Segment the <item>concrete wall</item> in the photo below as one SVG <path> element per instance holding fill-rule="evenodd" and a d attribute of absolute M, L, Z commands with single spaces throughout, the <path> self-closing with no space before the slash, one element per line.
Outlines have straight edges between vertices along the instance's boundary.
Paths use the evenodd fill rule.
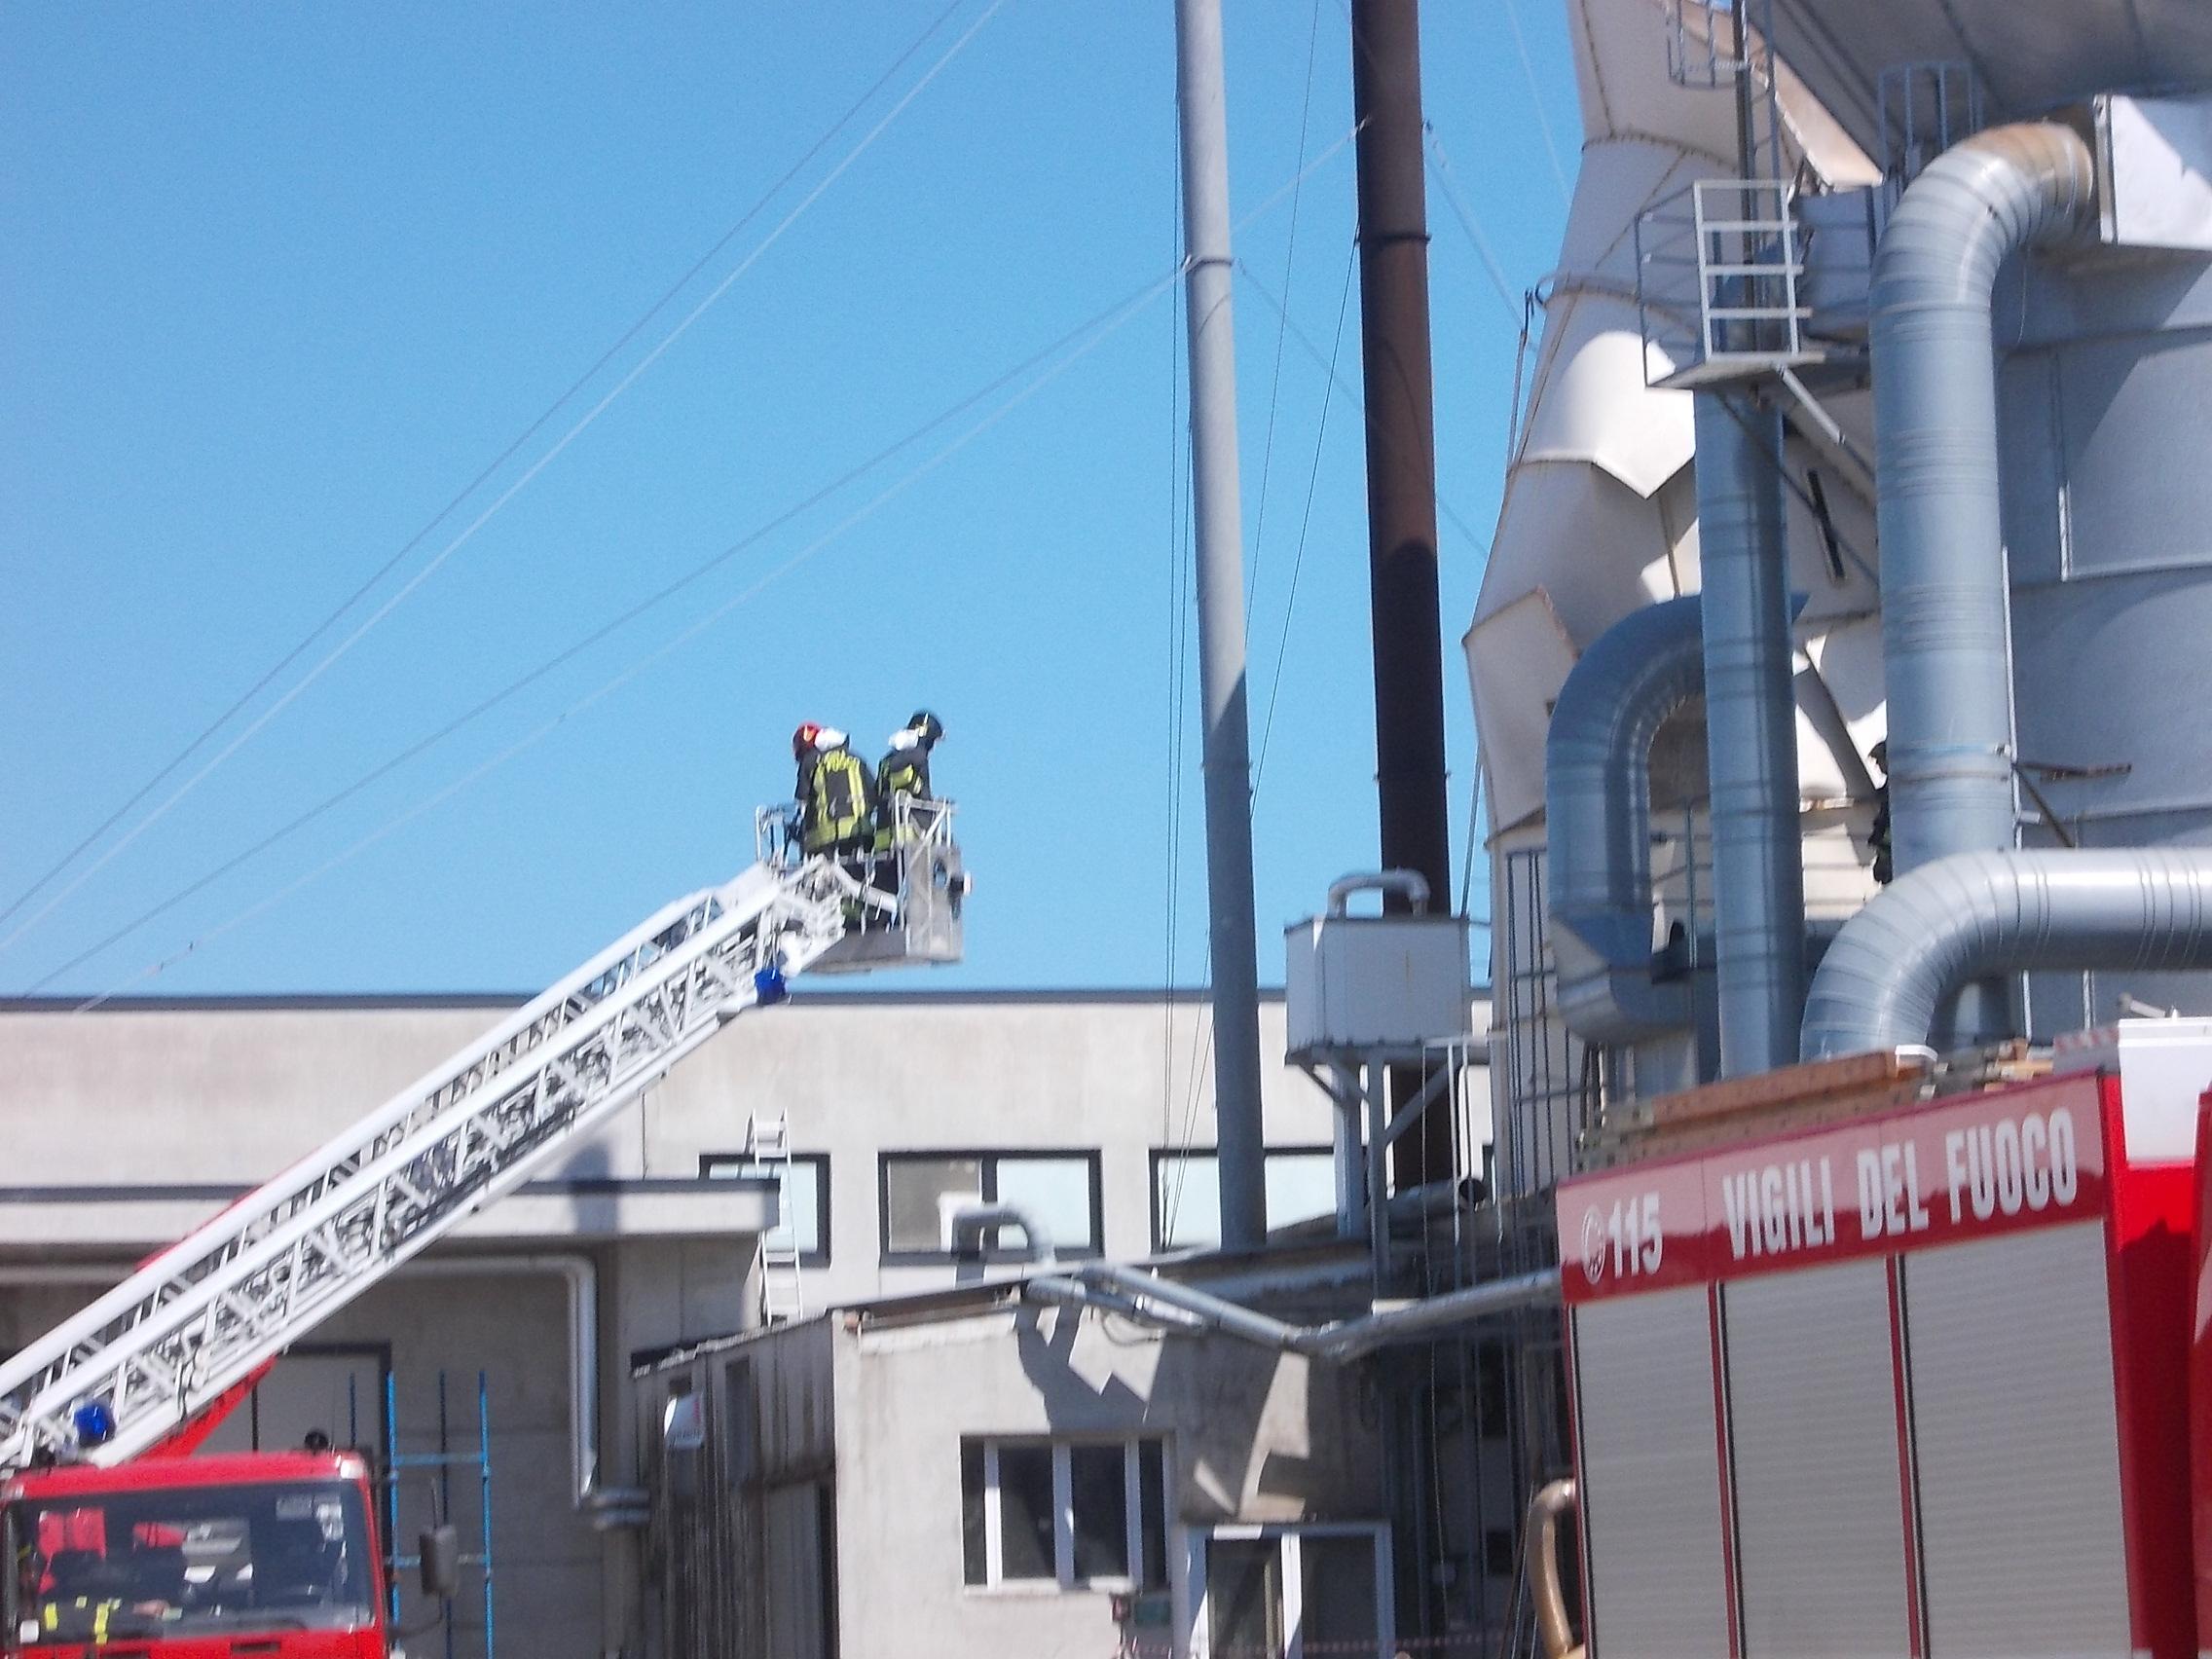
<path fill-rule="evenodd" d="M 807 1309 L 944 1286 L 961 1277 L 948 1266 L 885 1265 L 880 1255 L 877 1154 L 882 1151 L 1093 1149 L 1101 1154 L 1104 1251 L 1109 1257 L 1133 1258 L 1151 1252 L 1151 1152 L 1212 1143 L 1212 1085 L 1202 1002 L 1147 995 L 1042 994 L 1014 997 L 813 997 L 736 1025 L 646 1099 L 642 1123 L 644 1166 L 672 1173 L 704 1149 L 739 1150 L 751 1115 L 785 1114 L 794 1153 L 830 1156 L 831 1245 L 829 1265 L 801 1273 Z M 1315 1085 L 1284 1064 L 1283 1003 L 1272 996 L 1262 1006 L 1264 1117 L 1270 1146 L 1327 1146 L 1335 1111 Z M 1484 1103 L 1473 1145 L 1489 1140 L 1487 1084 L 1479 1080 L 1469 1093 Z M 1485 1004 L 1475 1012 L 1479 1030 L 1489 1022 Z"/>
<path fill-rule="evenodd" d="M 975 1268 L 884 1266 L 879 1246 L 878 1153 L 888 1150 L 1097 1151 L 1105 1249 L 1120 1257 L 1151 1249 L 1151 1152 L 1213 1140 L 1202 1003 L 1139 995 L 808 997 L 738 1021 L 647 1095 L 436 1252 L 585 1252 L 597 1271 L 602 1483 L 636 1485 L 656 1419 L 621 1382 L 635 1359 L 739 1331 L 756 1320 L 760 1289 L 755 1245 L 770 1195 L 760 1184 L 731 1183 L 725 1206 L 627 1187 L 619 1198 L 586 1198 L 541 1180 L 624 1183 L 696 1177 L 704 1157 L 742 1152 L 753 1115 L 786 1114 L 795 1149 L 830 1157 L 831 1263 L 803 1276 L 808 1306 L 949 1285 Z M 97 1282 L 27 1284 L 24 1277 L 123 1270 L 350 1124 L 497 1021 L 511 1000 L 119 1004 L 80 1016 L 47 1004 L 0 1007 L 0 1352 L 27 1342 L 90 1299 Z M 644 1641 L 641 1541 L 633 1532 L 590 1533 L 567 1494 L 567 1312 L 558 1277 L 523 1281 L 410 1279 L 381 1288 L 314 1333 L 315 1343 L 389 1344 L 407 1426 L 442 1366 L 466 1396 L 479 1366 L 491 1373 L 503 1651 L 579 1658 Z M 1308 1080 L 1278 1066 L 1266 1076 L 1268 1139 L 1274 1145 L 1325 1146 L 1334 1109 Z M 1239 1502 L 1231 1476 L 1194 1453 L 1187 1490 Z M 1263 1041 L 1281 1053 L 1282 1006 L 1263 1006 Z M 1090 1409 L 1056 1394 L 1058 1412 Z"/>
<path fill-rule="evenodd" d="M 960 1447 L 963 1436 L 1165 1435 L 1169 1449 L 1169 1561 L 1181 1559 L 1180 1528 L 1223 1522 L 1381 1518 L 1380 1446 L 1357 1407 L 1357 1375 L 1219 1339 L 1163 1338 L 1054 1309 L 839 1333 L 837 1505 L 839 1560 L 867 1569 L 846 1572 L 838 1599 L 841 1653 L 854 1656 L 896 1652 L 907 1659 L 973 1659 L 974 1654 L 1112 1653 L 1117 1636 L 1106 1593 L 1024 1587 L 991 1590 L 963 1584 Z"/>
<path fill-rule="evenodd" d="M 978 1654 L 1110 1653 L 1118 1641 L 1107 1592 L 1026 1585 L 993 1590 L 964 1584 L 961 1447 L 966 1437 L 1162 1437 L 1168 1447 L 1169 1559 L 1181 1563 L 1183 1529 L 1222 1523 L 1380 1519 L 1380 1444 L 1361 1403 L 1359 1371 L 1317 1366 L 1225 1340 L 1168 1338 L 1063 1310 L 1005 1309 L 883 1316 L 838 1313 L 675 1360 L 639 1379 L 640 1420 L 652 1425 L 675 1393 L 702 1394 L 708 1404 L 704 1481 L 722 1482 L 731 1464 L 733 1367 L 749 1367 L 755 1456 L 750 1486 L 727 1485 L 682 1503 L 668 1502 L 669 1465 L 646 1454 L 657 1495 L 655 1652 L 676 1659 L 790 1659 L 823 1653 L 819 1524 L 834 1525 L 836 1652 L 848 1656 L 899 1653 L 904 1659 L 972 1659 Z M 742 1583 L 716 1576 L 716 1559 L 736 1550 L 760 1569 Z M 703 1623 L 724 1616 L 725 1646 Z"/>
<path fill-rule="evenodd" d="M 830 1156 L 830 1261 L 801 1274 L 808 1308 L 951 1285 L 953 1266 L 887 1266 L 881 1261 L 877 1156 L 882 1150 L 1098 1151 L 1101 1159 L 1104 1252 L 1129 1258 L 1151 1251 L 1151 1152 L 1212 1142 L 1212 1084 L 1203 1002 L 1146 994 L 1076 993 L 940 996 L 811 995 L 736 1021 L 661 1084 L 542 1172 L 552 1179 L 631 1181 L 695 1177 L 705 1156 L 742 1154 L 754 1117 L 785 1116 L 794 1152 Z M 513 1004 L 491 998 L 475 1004 L 350 1001 L 302 1007 L 233 1001 L 66 1014 L 48 1005 L 0 1006 L 0 1046 L 8 1075 L 0 1109 L 12 1155 L 0 1178 L 0 1243 L 151 1244 L 171 1239 L 405 1087 L 500 1017 Z M 1272 996 L 1262 1004 L 1264 1114 L 1271 1146 L 1328 1145 L 1335 1111 L 1315 1085 L 1282 1064 L 1283 1004 Z M 588 1230 L 576 1199 L 518 1198 L 471 1226 L 476 1237 Z M 87 1133 L 99 1137 L 97 1214 L 20 1202 L 41 1189 L 84 1188 Z M 644 1200 L 629 1198 L 615 1230 L 629 1236 L 646 1230 Z M 1487 1086 L 1478 1078 L 1468 1094 L 1481 1103 L 1470 1145 L 1488 1142 Z M 167 1191 L 119 1209 L 120 1188 L 144 1185 Z M 1488 1026 L 1488 1005 L 1476 1005 L 1472 1029 Z M 710 1335 L 686 1328 L 654 1341 Z M 522 1205 L 543 1212 L 522 1228 Z"/>

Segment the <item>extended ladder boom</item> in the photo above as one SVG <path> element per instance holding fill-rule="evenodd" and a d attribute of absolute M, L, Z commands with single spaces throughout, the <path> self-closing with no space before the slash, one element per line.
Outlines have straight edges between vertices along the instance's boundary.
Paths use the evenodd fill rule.
<path fill-rule="evenodd" d="M 298 1337 L 524 1179 L 552 1153 L 631 1100 L 737 1014 L 780 993 L 783 977 L 803 971 L 845 935 L 844 911 L 864 891 L 827 859 L 758 864 L 731 882 L 674 903 L 368 1117 L 153 1260 L 73 1318 L 0 1366 L 0 1472 L 27 1465 L 39 1451 L 76 1455 L 80 1407 L 105 1407 L 113 1432 L 84 1453 L 98 1463 L 117 1463 L 153 1447 Z"/>

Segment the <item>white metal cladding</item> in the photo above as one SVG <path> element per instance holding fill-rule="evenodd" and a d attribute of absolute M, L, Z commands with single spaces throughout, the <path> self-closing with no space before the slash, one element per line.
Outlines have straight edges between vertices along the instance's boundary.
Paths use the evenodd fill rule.
<path fill-rule="evenodd" d="M 1906 1257 L 1903 1267 L 1930 1651 L 1943 1659 L 2029 1659 L 2033 1656 L 2128 1655 L 2131 1650 L 2120 1484 L 2117 1414 L 2102 1222 L 2088 1222 L 1930 1250 Z"/>
<path fill-rule="evenodd" d="M 1907 1580 L 1887 1272 L 1882 1261 L 1858 1261 L 1730 1283 L 1722 1292 L 1745 1652 L 1765 1659 L 1907 1659 L 1913 1612 Z"/>
<path fill-rule="evenodd" d="M 1702 1285 L 1592 1304 L 1574 1313 L 1577 1417 L 1591 1603 L 1593 1659 L 1716 1659 L 1730 1650 L 1708 1294 Z"/>
<path fill-rule="evenodd" d="M 74 1448 L 73 1414 L 81 1402 L 106 1402 L 114 1432 L 89 1456 L 110 1465 L 149 1449 L 322 1319 L 522 1180 L 552 1152 L 637 1095 L 757 998 L 756 972 L 799 973 L 843 934 L 842 900 L 858 886 L 826 858 L 785 867 L 757 865 L 731 882 L 673 903 L 402 1093 L 140 1269 L 65 1324 L 0 1365 L 0 1470 L 24 1465 L 41 1447 L 65 1455 Z"/>

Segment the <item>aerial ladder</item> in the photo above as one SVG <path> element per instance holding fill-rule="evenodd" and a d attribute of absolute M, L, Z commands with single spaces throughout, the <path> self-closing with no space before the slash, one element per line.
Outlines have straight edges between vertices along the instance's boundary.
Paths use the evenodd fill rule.
<path fill-rule="evenodd" d="M 675 902 L 356 1124 L 153 1259 L 69 1320 L 0 1365 L 0 1475 L 55 1457 L 115 1465 L 162 1445 L 260 1373 L 282 1349 L 523 1181 L 658 1080 L 736 1016 L 782 999 L 796 974 L 957 959 L 967 878 L 950 832 L 951 804 L 935 802 L 925 823 L 900 818 L 897 845 L 863 868 L 799 850 L 782 809 L 764 809 L 759 824 L 760 861 L 731 881 Z"/>

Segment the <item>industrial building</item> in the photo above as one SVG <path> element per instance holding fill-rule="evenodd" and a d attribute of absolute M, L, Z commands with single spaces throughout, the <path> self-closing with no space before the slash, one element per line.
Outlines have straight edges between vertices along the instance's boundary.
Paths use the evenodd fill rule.
<path fill-rule="evenodd" d="M 774 1314 L 793 1323 L 769 1350 L 822 1371 L 865 1352 L 866 1388 L 905 1383 L 894 1299 L 949 1297 L 918 1319 L 956 1333 L 946 1350 L 977 1382 L 918 1391 L 919 1419 L 860 1407 L 791 1418 L 837 1440 L 839 1468 L 874 1480 L 929 1442 L 917 1482 L 952 1456 L 950 1580 L 896 1538 L 854 1537 L 843 1558 L 851 1584 L 908 1574 L 916 1595 L 959 1595 L 957 1434 L 939 1432 L 952 1400 L 990 1434 L 1141 1432 L 1150 1445 L 1172 1439 L 1158 1342 L 1082 1346 L 1142 1374 L 1133 1387 L 1090 1389 L 1011 1342 L 1004 1310 L 961 1316 L 962 1299 L 1024 1269 L 1016 1250 L 962 1259 L 940 1229 L 947 1201 L 1016 1200 L 1052 1223 L 1062 1256 L 1132 1259 L 1205 1246 L 1214 1220 L 1201 998 L 1139 993 L 880 994 L 809 995 L 733 1025 L 580 1145 L 297 1344 L 219 1434 L 216 1446 L 292 1446 L 311 1430 L 383 1452 L 388 1388 L 399 1453 L 457 1459 L 400 1473 L 400 1537 L 443 1503 L 476 1556 L 489 1501 L 495 1592 L 487 1605 L 474 1583 L 455 1604 L 459 1653 L 481 1652 L 488 1604 L 499 1651 L 579 1655 L 650 1651 L 670 1614 L 648 1563 L 667 1382 L 706 1358 Z M 66 1003 L 0 1007 L 10 1162 L 0 1199 L 0 1357 L 61 1321 L 138 1260 L 193 1228 L 508 1014 L 516 997 L 122 1000 L 80 1014 Z M 1282 1384 L 1260 1389 L 1274 1454 L 1223 1491 L 1220 1441 L 1191 1440 L 1192 1479 L 1175 1487 L 1219 1515 L 1276 1518 L 1299 1512 L 1298 1490 L 1376 1518 L 1375 1501 L 1350 1502 L 1373 1460 L 1334 1450 L 1346 1418 L 1309 1426 L 1302 1362 L 1284 1359 Z M 1336 1108 L 1299 1072 L 1277 1064 L 1266 1074 L 1272 1220 L 1321 1260 L 1336 1255 L 1331 1158 Z M 1182 1423 L 1235 1441 L 1222 1402 L 1268 1370 L 1241 1348 L 1182 1381 Z M 1032 1615 L 1109 1625 L 1106 1592 Z M 1263 1005 L 1269 1043 L 1283 1055 L 1280 995 Z M 1487 1134 L 1488 1093 L 1465 1089 L 1474 1134 Z M 862 1336 L 823 1310 L 870 1307 Z M 1316 1456 L 1337 1462 L 1283 1486 L 1284 1468 Z M 103 1146 L 98 1181 L 85 1180 L 85 1135 Z M 477 1459 L 481 1376 L 486 1457 Z"/>
<path fill-rule="evenodd" d="M 1218 1114 L 1195 1001 L 1121 995 L 807 997 L 780 1011 L 786 943 L 849 948 L 862 886 L 821 856 L 762 867 L 746 949 L 655 934 L 531 1016 L 603 1034 L 660 995 L 629 1073 L 610 1039 L 598 1088 L 645 1094 L 297 1345 L 227 1435 L 384 1434 L 406 1514 L 490 1515 L 467 1539 L 493 1586 L 467 1640 L 643 1659 L 1059 1652 L 1159 1656 L 1935 1654 L 2183 1659 L 2212 1643 L 2212 1468 L 2204 1102 L 2212 1075 L 2212 752 L 2198 706 L 2212 620 L 2212 471 L 2201 463 L 2212 365 L 2212 39 L 2192 0 L 2089 9 L 2056 0 L 1580 0 L 1567 10 L 1584 105 L 1584 156 L 1465 648 L 1489 804 L 1495 1002 L 1469 993 L 1465 918 L 1430 912 L 1421 858 L 1344 882 L 1291 937 L 1287 990 L 1252 1019 L 1242 706 L 1209 688 Z M 500 1093 L 550 1123 L 579 1095 L 566 1054 L 515 1088 L 499 1003 L 19 1006 L 1 1014 L 19 1162 L 0 1215 L 0 1341 L 33 1342 L 99 1284 L 449 1052 L 440 1099 Z M 1193 359 L 1226 366 L 1227 220 L 1222 155 L 1187 162 Z M 1195 439 L 1199 557 L 1235 571 L 1234 431 Z M 1361 98 L 1386 47 L 1418 88 L 1411 6 L 1354 5 Z M 1363 203 L 1363 258 L 1406 260 L 1423 241 L 1419 196 Z M 50 1380 L 5 1427 L 58 1437 L 67 1402 Z M 1419 793 L 1423 756 L 1382 753 L 1383 795 Z M 85 1134 L 102 1137 L 103 1186 L 71 1184 Z M 1184 6 L 1186 64 L 1220 49 Z M 1418 97 L 1389 111 L 1419 158 Z M 464 1124 L 454 1162 L 498 1140 Z"/>
<path fill-rule="evenodd" d="M 2193 1167 L 2212 997 L 2212 827 L 2198 700 L 2212 563 L 2201 440 L 2212 350 L 2212 53 L 2199 7 L 2152 0 L 2119 9 L 1985 0 L 1753 0 L 1729 6 L 1593 0 L 1568 8 L 1584 111 L 1584 156 L 1491 559 L 1464 644 L 1493 813 L 1499 1198 L 1563 1264 L 1566 1351 L 1530 1355 L 1572 1393 L 1534 1473 L 1548 1484 L 1521 1640 L 1565 1652 L 2194 1653 L 2207 1627 L 2202 1535 L 2193 1626 L 2183 1473 L 2190 1232 L 2204 1239 Z"/>

